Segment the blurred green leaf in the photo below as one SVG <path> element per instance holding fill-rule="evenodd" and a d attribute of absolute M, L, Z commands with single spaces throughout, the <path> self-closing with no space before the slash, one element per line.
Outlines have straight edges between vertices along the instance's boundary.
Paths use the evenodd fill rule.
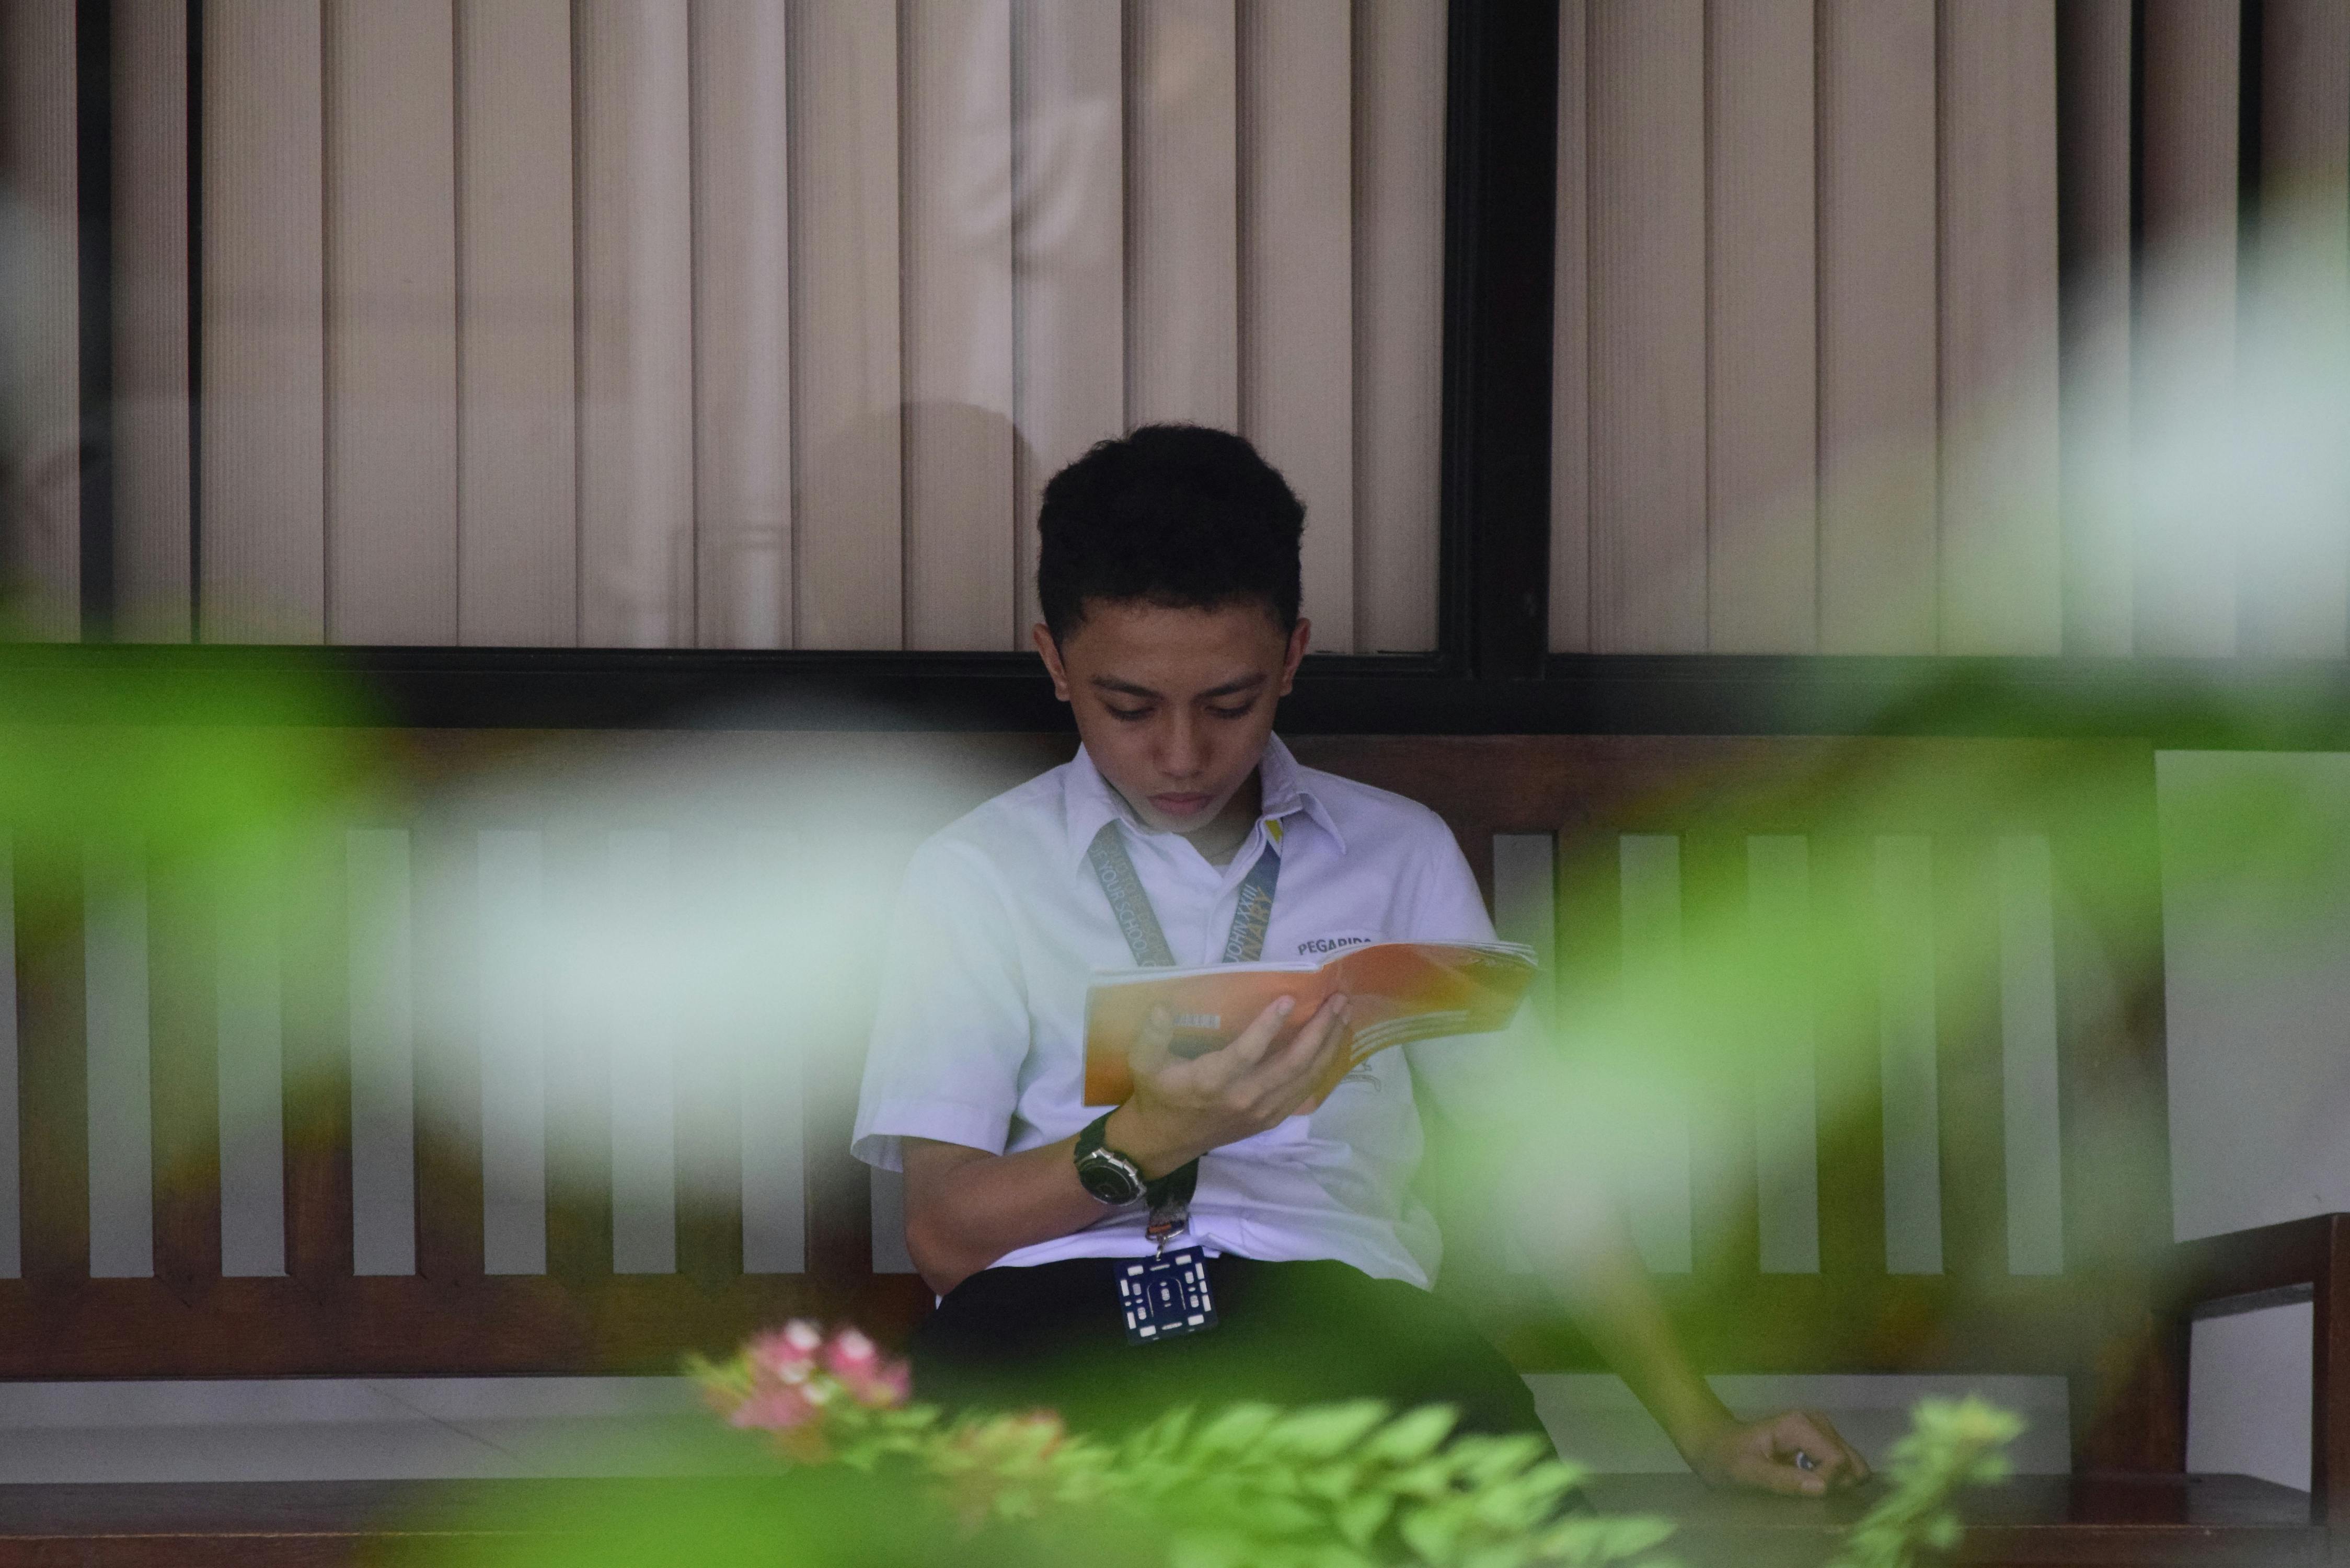
<path fill-rule="evenodd" d="M 1426 1406 L 1397 1418 L 1369 1438 L 1366 1457 L 1374 1459 L 1399 1463 L 1419 1459 L 1432 1452 L 1457 1423 L 1457 1413 L 1449 1406 Z"/>
<path fill-rule="evenodd" d="M 1355 1445 L 1385 1417 L 1388 1407 L 1378 1400 L 1361 1400 L 1307 1407 L 1283 1417 L 1265 1436 L 1266 1445 L 1277 1450 L 1315 1459 L 1331 1457 Z"/>

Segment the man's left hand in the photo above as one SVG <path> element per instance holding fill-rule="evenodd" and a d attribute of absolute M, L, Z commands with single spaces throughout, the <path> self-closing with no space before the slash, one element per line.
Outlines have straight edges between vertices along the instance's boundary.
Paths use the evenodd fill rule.
<path fill-rule="evenodd" d="M 1817 1496 L 1866 1480 L 1871 1472 L 1864 1458 L 1838 1435 L 1832 1422 L 1816 1412 L 1789 1411 L 1762 1421 L 1723 1425 L 1695 1445 L 1688 1457 L 1693 1469 L 1711 1485 L 1749 1487 L 1794 1496 Z"/>

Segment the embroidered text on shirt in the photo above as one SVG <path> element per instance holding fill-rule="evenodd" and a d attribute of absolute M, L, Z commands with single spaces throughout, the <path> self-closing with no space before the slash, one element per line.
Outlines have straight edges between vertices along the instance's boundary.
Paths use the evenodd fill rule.
<path fill-rule="evenodd" d="M 1377 939 L 1368 935 L 1347 935 L 1304 939 L 1299 942 L 1297 950 L 1300 955 L 1323 955 L 1353 946 L 1372 944 Z"/>

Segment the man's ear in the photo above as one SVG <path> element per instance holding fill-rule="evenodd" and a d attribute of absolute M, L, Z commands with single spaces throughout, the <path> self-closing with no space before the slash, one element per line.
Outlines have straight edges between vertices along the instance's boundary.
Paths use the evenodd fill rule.
<path fill-rule="evenodd" d="M 1290 634 L 1285 653 L 1279 694 L 1287 695 L 1291 691 L 1295 675 L 1310 642 L 1310 621 L 1301 616 Z"/>
<path fill-rule="evenodd" d="M 1071 692 L 1059 649 L 1047 626 L 1040 622 L 1031 627 L 1031 640 L 1050 675 L 1057 699 L 1066 703 L 1071 701 Z"/>

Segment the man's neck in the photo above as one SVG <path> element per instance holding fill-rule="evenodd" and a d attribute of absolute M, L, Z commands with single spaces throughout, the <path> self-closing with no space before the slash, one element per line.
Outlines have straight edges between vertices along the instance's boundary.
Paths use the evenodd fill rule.
<path fill-rule="evenodd" d="M 1262 798 L 1261 770 L 1255 770 L 1207 825 L 1182 835 L 1212 866 L 1227 866 L 1250 836 L 1260 815 Z"/>

